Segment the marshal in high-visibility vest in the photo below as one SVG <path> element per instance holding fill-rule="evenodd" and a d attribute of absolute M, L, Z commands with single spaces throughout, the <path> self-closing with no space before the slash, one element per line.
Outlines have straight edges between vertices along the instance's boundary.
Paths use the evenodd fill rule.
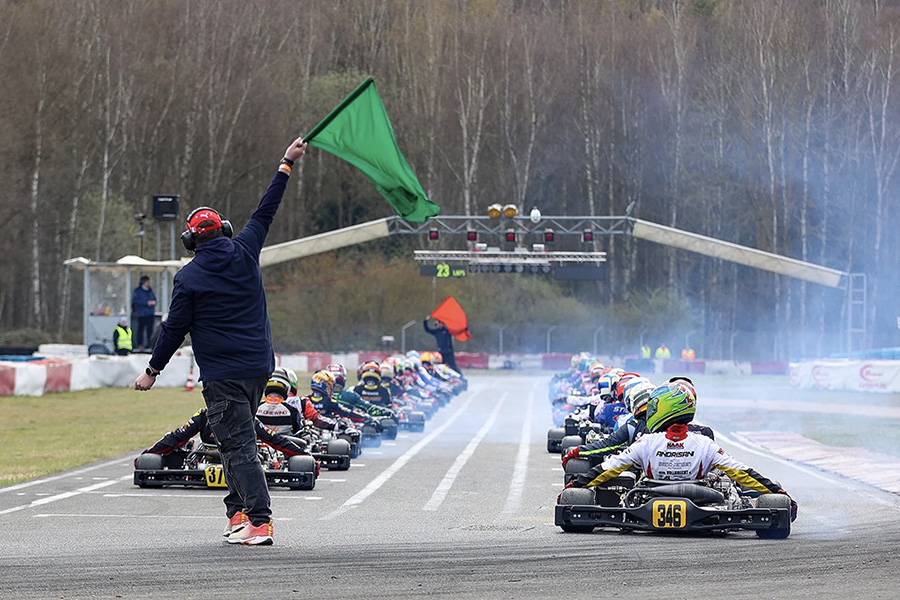
<path fill-rule="evenodd" d="M 113 341 L 115 349 L 115 353 L 121 355 L 129 355 L 133 347 L 132 336 L 132 332 L 128 325 L 128 317 L 121 317 L 117 326 L 114 331 L 113 337 Z"/>
<path fill-rule="evenodd" d="M 693 348 L 684 348 L 681 353 L 682 360 L 692 361 L 696 359 L 696 354 Z"/>

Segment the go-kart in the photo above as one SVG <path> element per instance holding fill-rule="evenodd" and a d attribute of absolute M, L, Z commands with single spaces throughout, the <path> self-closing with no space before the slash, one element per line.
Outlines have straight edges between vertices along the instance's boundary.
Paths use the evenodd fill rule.
<path fill-rule="evenodd" d="M 217 448 L 198 441 L 186 451 L 180 449 L 164 455 L 148 453 L 139 455 L 135 461 L 134 484 L 142 488 L 151 487 L 179 486 L 215 488 L 227 488 L 220 455 Z M 267 482 L 270 487 L 286 487 L 299 490 L 314 490 L 317 474 L 319 469 L 315 458 L 311 455 L 297 455 L 286 459 L 282 453 L 261 442 L 258 442 L 258 454 L 264 469 Z"/>
<path fill-rule="evenodd" d="M 595 488 L 568 488 L 563 490 L 555 513 L 555 524 L 565 532 L 588 533 L 597 528 L 612 528 L 626 531 L 637 530 L 676 533 L 689 532 L 726 533 L 733 530 L 754 530 L 757 536 L 764 539 L 785 539 L 791 534 L 791 499 L 785 494 L 759 494 L 736 484 L 721 472 L 715 469 L 703 479 L 683 481 L 656 480 L 638 476 L 632 472 L 627 471 Z"/>
<path fill-rule="evenodd" d="M 555 427 L 548 430 L 547 439 L 547 451 L 551 453 L 564 453 L 571 447 L 595 442 L 601 439 L 613 430 L 609 427 L 603 424 L 593 422 L 590 418 L 589 409 L 589 403 L 597 400 L 597 396 L 587 396 L 588 403 L 580 406 L 570 405 L 572 410 L 564 419 L 561 427 Z"/>

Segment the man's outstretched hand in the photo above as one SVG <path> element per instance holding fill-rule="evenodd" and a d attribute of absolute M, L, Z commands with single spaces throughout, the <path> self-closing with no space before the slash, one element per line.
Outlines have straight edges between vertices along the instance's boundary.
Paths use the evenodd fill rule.
<path fill-rule="evenodd" d="M 296 161 L 302 157 L 306 151 L 307 145 L 303 140 L 302 137 L 298 137 L 285 151 L 284 157 L 292 161 Z"/>

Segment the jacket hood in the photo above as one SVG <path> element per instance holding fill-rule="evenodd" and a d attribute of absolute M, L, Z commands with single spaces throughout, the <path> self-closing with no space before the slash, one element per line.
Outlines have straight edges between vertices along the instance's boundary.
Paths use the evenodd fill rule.
<path fill-rule="evenodd" d="M 197 247 L 194 262 L 211 271 L 218 272 L 222 271 L 231 261 L 234 251 L 234 243 L 232 239 L 225 237 L 219 237 L 204 243 Z"/>

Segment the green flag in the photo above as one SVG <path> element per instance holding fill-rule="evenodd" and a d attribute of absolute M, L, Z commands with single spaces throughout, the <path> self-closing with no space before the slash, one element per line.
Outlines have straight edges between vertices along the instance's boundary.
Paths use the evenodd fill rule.
<path fill-rule="evenodd" d="M 426 219 L 439 213 L 441 208 L 430 201 L 398 147 L 392 126 L 372 78 L 368 78 L 342 102 L 304 138 L 307 143 L 331 153 L 359 168 L 402 218 L 411 222 L 423 223 Z"/>

